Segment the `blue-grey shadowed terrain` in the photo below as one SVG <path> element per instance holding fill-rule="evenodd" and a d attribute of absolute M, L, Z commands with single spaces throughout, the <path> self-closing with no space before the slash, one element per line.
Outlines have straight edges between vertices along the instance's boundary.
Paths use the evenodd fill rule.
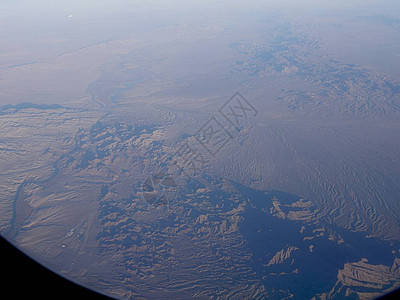
<path fill-rule="evenodd" d="M 244 197 L 247 197 L 252 205 L 244 214 L 240 229 L 252 250 L 254 267 L 259 277 L 275 299 L 280 299 L 286 296 L 278 291 L 284 291 L 287 286 L 291 286 L 293 292 L 301 298 L 308 299 L 330 288 L 336 283 L 335 276 L 337 272 L 335 265 L 344 265 L 349 259 L 356 262 L 366 257 L 370 263 L 375 264 L 389 265 L 393 263 L 392 244 L 388 242 L 382 242 L 374 238 L 366 238 L 366 234 L 350 232 L 329 224 L 323 224 L 324 228 L 337 233 L 342 236 L 346 243 L 338 244 L 325 236 L 319 237 L 314 241 L 304 240 L 304 236 L 299 235 L 303 224 L 299 222 L 292 222 L 288 220 L 275 218 L 265 212 L 273 198 L 277 198 L 284 205 L 289 205 L 298 201 L 299 197 L 294 195 L 276 191 L 267 192 L 257 191 L 235 184 Z M 270 258 L 277 252 L 289 246 L 294 246 L 299 249 L 282 265 L 272 266 L 265 268 Z M 309 223 L 304 232 L 312 232 L 320 227 Z M 286 273 L 283 279 L 275 274 Z M 368 292 L 368 288 L 362 288 L 359 290 Z M 313 252 L 309 250 L 310 245 L 314 246 Z M 299 273 L 293 273 L 297 269 Z"/>

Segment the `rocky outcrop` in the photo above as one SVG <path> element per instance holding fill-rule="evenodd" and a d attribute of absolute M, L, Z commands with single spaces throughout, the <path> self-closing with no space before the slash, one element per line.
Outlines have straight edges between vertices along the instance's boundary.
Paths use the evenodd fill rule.
<path fill-rule="evenodd" d="M 330 292 L 321 294 L 315 299 L 340 299 L 344 297 L 355 297 L 361 299 L 374 299 L 400 286 L 400 258 L 395 258 L 392 266 L 379 265 L 369 264 L 367 259 L 363 258 L 361 261 L 352 263 L 346 263 L 343 269 L 339 270 L 336 283 Z"/>

